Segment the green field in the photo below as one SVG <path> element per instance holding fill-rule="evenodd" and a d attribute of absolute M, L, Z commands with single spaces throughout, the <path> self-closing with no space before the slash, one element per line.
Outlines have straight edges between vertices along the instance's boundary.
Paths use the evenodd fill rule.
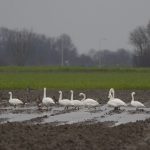
<path fill-rule="evenodd" d="M 44 87 L 46 87 L 50 89 L 107 89 L 113 87 L 117 89 L 150 89 L 150 69 L 146 69 L 142 68 L 138 69 L 126 68 L 96 68 L 68 67 L 62 67 L 64 68 L 58 67 L 0 67 L 0 89 L 23 89 L 27 88 L 40 89 Z"/>

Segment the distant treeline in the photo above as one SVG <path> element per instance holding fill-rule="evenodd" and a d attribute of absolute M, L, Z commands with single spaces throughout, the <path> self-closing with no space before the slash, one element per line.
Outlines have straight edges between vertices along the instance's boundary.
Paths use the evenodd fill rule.
<path fill-rule="evenodd" d="M 57 37 L 46 37 L 46 36 L 42 34 L 38 34 L 28 30 L 11 30 L 7 28 L 0 28 L 0 65 L 3 66 L 13 65 L 18 66 L 37 66 L 42 65 L 40 66 L 49 65 L 54 65 L 61 66 L 59 65 L 70 66 L 105 66 L 132 66 L 133 64 L 133 55 L 129 51 L 124 49 L 120 49 L 114 52 L 110 50 L 97 50 L 91 49 L 88 53 L 84 54 L 79 54 L 79 53 L 76 47 L 73 43 L 69 35 L 65 34 L 63 34 Z"/>

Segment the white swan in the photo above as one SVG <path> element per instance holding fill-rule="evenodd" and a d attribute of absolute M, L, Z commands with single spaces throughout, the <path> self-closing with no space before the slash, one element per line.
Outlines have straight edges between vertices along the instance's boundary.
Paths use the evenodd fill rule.
<path fill-rule="evenodd" d="M 46 106 L 47 108 L 47 110 L 50 105 L 54 105 L 55 103 L 53 99 L 49 97 L 46 97 L 46 88 L 44 88 L 44 92 L 42 101 L 42 105 Z"/>
<path fill-rule="evenodd" d="M 95 107 L 99 105 L 99 104 L 96 100 L 88 98 L 86 100 L 86 94 L 82 93 L 79 93 L 79 96 L 83 96 L 83 99 L 80 101 L 82 102 L 84 106 L 93 107 Z"/>
<path fill-rule="evenodd" d="M 80 106 L 83 106 L 83 102 L 82 102 L 79 100 L 74 100 L 73 97 L 73 90 L 70 90 L 71 94 L 71 102 L 73 106 L 76 106 L 74 107 L 79 109 Z"/>
<path fill-rule="evenodd" d="M 16 98 L 12 98 L 12 92 L 9 92 L 10 97 L 9 102 L 9 103 L 15 107 L 18 105 L 20 105 L 24 103 L 20 100 Z"/>
<path fill-rule="evenodd" d="M 68 99 L 62 99 L 62 91 L 59 91 L 60 96 L 59 97 L 58 103 L 63 106 L 65 106 L 65 109 L 68 109 L 69 106 L 72 106 L 72 104 L 70 100 Z"/>
<path fill-rule="evenodd" d="M 132 99 L 131 102 L 131 106 L 136 107 L 136 110 L 139 108 L 145 107 L 145 105 L 138 101 L 135 101 L 134 98 L 135 92 L 132 92 L 131 95 Z"/>
<path fill-rule="evenodd" d="M 108 105 L 114 107 L 115 110 L 121 107 L 122 106 L 127 106 L 127 104 L 120 99 L 116 98 L 114 98 L 114 90 L 112 87 L 109 91 L 109 96 L 108 94 L 109 101 L 107 103 Z"/>

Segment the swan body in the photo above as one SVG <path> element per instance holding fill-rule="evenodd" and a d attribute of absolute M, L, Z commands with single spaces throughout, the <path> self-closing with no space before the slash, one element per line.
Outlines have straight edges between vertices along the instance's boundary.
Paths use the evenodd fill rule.
<path fill-rule="evenodd" d="M 73 90 L 70 90 L 71 94 L 71 102 L 73 106 L 78 107 L 79 110 L 79 107 L 83 105 L 83 104 L 84 103 L 79 100 L 74 100 L 73 97 Z"/>
<path fill-rule="evenodd" d="M 62 99 L 62 91 L 59 91 L 59 95 L 60 94 L 58 103 L 63 106 L 65 106 L 65 109 L 68 109 L 69 106 L 72 106 L 72 104 L 70 100 L 68 99 Z"/>
<path fill-rule="evenodd" d="M 15 107 L 18 105 L 20 105 L 24 103 L 20 100 L 16 98 L 12 98 L 12 92 L 9 92 L 10 97 L 9 102 L 9 103 Z"/>
<path fill-rule="evenodd" d="M 121 100 L 117 98 L 115 98 L 110 100 L 106 103 L 109 105 L 113 107 L 128 106 L 125 104 L 126 103 Z"/>
<path fill-rule="evenodd" d="M 51 104 L 55 104 L 54 100 L 52 98 L 48 97 L 46 97 L 46 88 L 44 88 L 44 93 L 42 101 L 42 104 L 48 108 L 48 106 L 53 105 Z"/>
<path fill-rule="evenodd" d="M 80 93 L 79 96 L 83 96 L 83 99 L 80 101 L 82 102 L 84 106 L 90 106 L 95 107 L 99 105 L 99 104 L 96 100 L 88 98 L 86 100 L 86 94 L 82 93 Z"/>
<path fill-rule="evenodd" d="M 134 98 L 135 92 L 132 92 L 131 95 L 132 99 L 131 102 L 131 106 L 136 107 L 136 109 L 140 108 L 145 107 L 145 105 L 138 101 L 135 101 Z"/>
<path fill-rule="evenodd" d="M 127 105 L 124 101 L 120 100 L 122 99 L 114 98 L 114 90 L 112 87 L 109 92 L 108 99 L 109 97 L 109 101 L 107 103 L 108 105 L 113 107 L 116 108 L 123 106 L 127 106 Z"/>

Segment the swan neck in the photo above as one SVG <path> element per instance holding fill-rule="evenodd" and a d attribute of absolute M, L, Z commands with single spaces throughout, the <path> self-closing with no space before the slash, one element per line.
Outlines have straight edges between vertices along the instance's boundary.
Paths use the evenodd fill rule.
<path fill-rule="evenodd" d="M 134 100 L 134 94 L 133 93 L 131 94 L 132 100 L 133 102 Z"/>
<path fill-rule="evenodd" d="M 108 97 L 111 98 L 112 98 L 112 93 L 110 88 Z"/>
<path fill-rule="evenodd" d="M 115 93 L 113 88 L 111 91 L 112 95 L 112 99 L 113 98 L 115 97 Z"/>
<path fill-rule="evenodd" d="M 109 95 L 109 99 L 113 99 L 113 96 L 111 92 Z"/>
<path fill-rule="evenodd" d="M 82 94 L 83 98 L 81 101 L 84 101 L 86 99 L 86 95 L 84 94 Z"/>
<path fill-rule="evenodd" d="M 111 94 L 112 90 L 111 88 L 109 91 L 109 96 Z"/>
<path fill-rule="evenodd" d="M 45 99 L 46 95 L 46 88 L 44 88 L 44 94 L 43 96 Z"/>
<path fill-rule="evenodd" d="M 114 97 L 114 92 L 112 88 L 109 90 L 109 97 L 108 95 L 109 99 L 113 99 Z"/>
<path fill-rule="evenodd" d="M 10 93 L 10 99 L 12 99 L 12 93 Z"/>
<path fill-rule="evenodd" d="M 62 100 L 62 92 L 60 92 L 59 101 Z"/>
<path fill-rule="evenodd" d="M 71 101 L 73 101 L 73 91 L 71 91 Z"/>

